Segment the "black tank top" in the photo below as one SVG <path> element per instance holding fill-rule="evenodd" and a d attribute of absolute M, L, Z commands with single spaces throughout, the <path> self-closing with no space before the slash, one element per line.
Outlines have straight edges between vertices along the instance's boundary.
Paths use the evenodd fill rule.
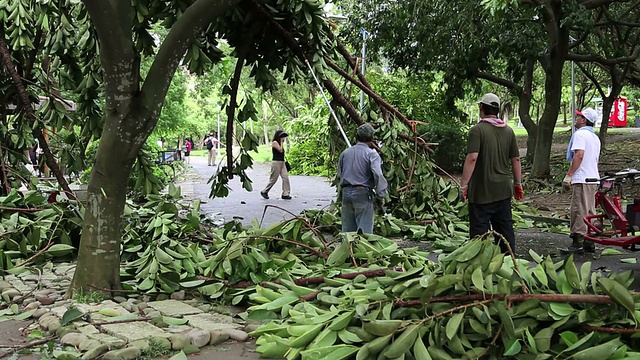
<path fill-rule="evenodd" d="M 285 159 L 284 148 L 282 152 L 277 151 L 273 146 L 272 149 L 272 160 L 275 161 L 284 161 Z"/>

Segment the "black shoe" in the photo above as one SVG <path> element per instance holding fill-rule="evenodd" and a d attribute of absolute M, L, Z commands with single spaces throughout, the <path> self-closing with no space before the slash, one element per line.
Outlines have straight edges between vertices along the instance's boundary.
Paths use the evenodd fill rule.
<path fill-rule="evenodd" d="M 580 254 L 584 253 L 585 249 L 581 246 L 580 246 L 573 244 L 569 246 L 560 250 L 561 253 L 565 254 L 576 253 Z"/>
<path fill-rule="evenodd" d="M 288 200 L 292 199 L 292 197 L 287 195 L 283 195 L 282 198 L 283 199 Z"/>
<path fill-rule="evenodd" d="M 593 242 L 584 240 L 584 243 L 583 248 L 585 252 L 590 253 L 595 253 L 595 246 Z"/>
<path fill-rule="evenodd" d="M 260 193 L 263 198 L 265 199 L 269 199 L 268 193 L 264 192 L 261 191 Z"/>

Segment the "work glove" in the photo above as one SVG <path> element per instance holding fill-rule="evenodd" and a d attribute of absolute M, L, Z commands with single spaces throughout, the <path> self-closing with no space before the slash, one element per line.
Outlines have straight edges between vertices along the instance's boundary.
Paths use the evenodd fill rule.
<path fill-rule="evenodd" d="M 378 210 L 379 214 L 384 215 L 385 213 L 384 202 L 384 198 L 380 197 L 376 197 L 375 200 L 375 208 Z"/>
<path fill-rule="evenodd" d="M 514 198 L 517 200 L 522 200 L 523 198 L 524 193 L 523 188 L 521 185 L 515 185 L 513 186 L 514 192 Z"/>
<path fill-rule="evenodd" d="M 564 189 L 567 190 L 569 190 L 571 187 L 571 176 L 567 175 L 566 175 L 563 180 L 562 184 Z"/>

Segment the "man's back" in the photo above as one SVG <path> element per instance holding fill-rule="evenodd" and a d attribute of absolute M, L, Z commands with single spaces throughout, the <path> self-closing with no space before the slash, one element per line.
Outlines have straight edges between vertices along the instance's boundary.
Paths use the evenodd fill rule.
<path fill-rule="evenodd" d="M 516 138 L 512 129 L 507 126 L 495 126 L 489 123 L 481 122 L 472 127 L 469 133 L 468 153 L 478 152 L 477 162 L 470 181 L 468 195 L 470 203 L 484 204 L 506 199 L 512 197 L 511 180 L 511 159 L 519 156 Z"/>
<path fill-rule="evenodd" d="M 384 196 L 386 193 L 387 183 L 382 174 L 382 166 L 381 159 L 375 150 L 369 148 L 366 143 L 359 142 L 355 145 L 345 150 L 340 156 L 338 164 L 338 175 L 341 185 L 347 184 L 354 185 L 363 185 L 376 190 L 379 196 Z"/>

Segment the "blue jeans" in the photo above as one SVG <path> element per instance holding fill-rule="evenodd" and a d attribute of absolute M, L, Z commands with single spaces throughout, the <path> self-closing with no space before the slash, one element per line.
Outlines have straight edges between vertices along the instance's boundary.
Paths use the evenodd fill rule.
<path fill-rule="evenodd" d="M 364 233 L 373 233 L 374 209 L 374 196 L 370 189 L 363 187 L 348 187 L 342 189 L 342 206 L 341 210 L 342 232 L 354 232 L 361 228 Z"/>

